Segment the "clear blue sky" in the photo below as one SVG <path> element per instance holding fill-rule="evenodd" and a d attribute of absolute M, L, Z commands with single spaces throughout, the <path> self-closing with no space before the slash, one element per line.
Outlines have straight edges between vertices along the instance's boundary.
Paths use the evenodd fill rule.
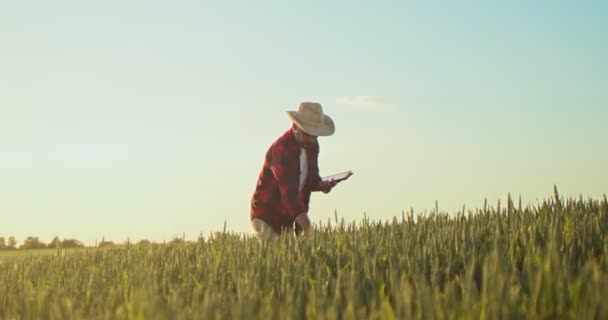
<path fill-rule="evenodd" d="M 327 195 L 313 195 L 310 217 L 316 222 L 332 219 L 334 210 L 347 220 L 361 220 L 364 210 L 371 219 L 390 219 L 413 206 L 415 212 L 431 211 L 437 199 L 441 210 L 482 207 L 484 197 L 492 204 L 510 193 L 530 204 L 549 196 L 555 183 L 564 195 L 599 198 L 608 191 L 608 152 L 606 147 L 608 106 L 608 10 L 606 2 L 564 1 L 454 2 L 354 1 L 122 1 L 1 1 L 0 14 L 0 236 L 15 236 L 20 243 L 26 236 L 76 238 L 89 244 L 104 237 L 115 242 L 144 239 L 160 241 L 185 234 L 188 239 L 222 229 L 225 220 L 229 230 L 249 233 L 249 201 L 268 145 L 290 126 L 285 110 L 295 110 L 301 100 L 319 101 L 336 123 L 335 136 L 321 138 L 320 168 L 322 176 L 349 169 L 356 175 Z"/>

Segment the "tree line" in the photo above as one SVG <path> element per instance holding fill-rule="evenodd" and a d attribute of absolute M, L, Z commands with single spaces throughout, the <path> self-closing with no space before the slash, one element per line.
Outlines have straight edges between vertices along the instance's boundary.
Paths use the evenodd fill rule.
<path fill-rule="evenodd" d="M 59 248 L 76 248 L 85 247 L 85 245 L 80 241 L 76 239 L 65 239 L 61 240 L 57 235 L 48 244 L 42 241 L 37 237 L 32 236 L 28 237 L 19 245 L 15 237 L 11 236 L 7 238 L 0 236 L 0 250 L 21 250 L 36 249 Z M 103 239 L 99 242 L 95 241 L 94 247 L 100 248 L 103 247 L 115 246 L 114 242 Z M 132 243 L 127 239 L 123 244 L 128 245 L 134 244 L 137 245 L 149 245 L 155 243 L 145 239 L 141 240 L 136 243 Z M 169 243 L 184 242 L 186 241 L 176 237 Z"/>
<path fill-rule="evenodd" d="M 84 244 L 80 241 L 76 239 L 65 239 L 61 240 L 59 237 L 55 236 L 52 241 L 47 244 L 39 239 L 38 237 L 31 236 L 24 239 L 20 246 L 15 237 L 11 236 L 7 238 L 0 236 L 0 250 L 7 250 L 30 249 L 59 248 L 73 248 L 84 247 Z"/>

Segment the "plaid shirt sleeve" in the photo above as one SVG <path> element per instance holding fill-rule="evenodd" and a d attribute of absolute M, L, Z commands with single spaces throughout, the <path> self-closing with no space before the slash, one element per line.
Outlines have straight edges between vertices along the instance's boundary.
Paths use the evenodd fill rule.
<path fill-rule="evenodd" d="M 271 150 L 269 167 L 277 182 L 279 191 L 282 201 L 291 217 L 296 218 L 299 214 L 303 213 L 307 210 L 305 205 L 300 197 L 298 172 L 299 172 L 297 153 L 291 152 L 287 150 L 285 145 L 278 145 Z"/>
<path fill-rule="evenodd" d="M 311 164 L 309 167 L 311 171 L 309 174 L 311 180 L 310 181 L 310 190 L 313 191 L 318 191 L 322 190 L 320 188 L 321 178 L 319 174 L 318 161 L 319 150 L 319 146 L 318 142 L 314 144 L 314 149 L 312 150 L 313 156 L 311 159 Z"/>

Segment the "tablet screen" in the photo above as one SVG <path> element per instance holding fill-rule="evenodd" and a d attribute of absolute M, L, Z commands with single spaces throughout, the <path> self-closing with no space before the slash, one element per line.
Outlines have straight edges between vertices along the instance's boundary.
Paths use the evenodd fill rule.
<path fill-rule="evenodd" d="M 352 175 L 352 171 L 346 171 L 340 173 L 328 176 L 322 178 L 323 181 L 337 180 L 341 180 L 346 178 Z"/>

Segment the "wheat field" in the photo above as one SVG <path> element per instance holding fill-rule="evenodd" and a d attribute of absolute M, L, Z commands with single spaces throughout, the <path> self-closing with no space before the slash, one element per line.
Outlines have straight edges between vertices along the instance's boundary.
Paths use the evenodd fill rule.
<path fill-rule="evenodd" d="M 562 199 L 555 190 L 555 195 L 534 206 L 522 208 L 508 200 L 506 204 L 450 214 L 437 212 L 420 215 L 408 212 L 390 222 L 377 222 L 367 218 L 354 224 L 336 220 L 317 225 L 317 231 L 303 237 L 284 236 L 280 241 L 264 241 L 227 232 L 215 233 L 209 238 L 190 241 L 64 251 L 60 249 L 15 256 L 0 255 L 0 319 L 523 319 L 608 319 L 608 273 L 608 203 L 606 199 Z"/>

